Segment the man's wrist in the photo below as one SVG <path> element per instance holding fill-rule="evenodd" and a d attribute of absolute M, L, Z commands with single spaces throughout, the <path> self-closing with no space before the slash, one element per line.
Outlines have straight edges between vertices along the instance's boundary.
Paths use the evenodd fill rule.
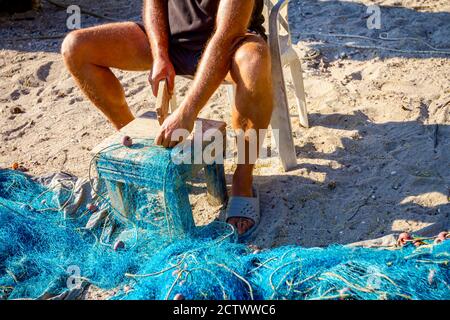
<path fill-rule="evenodd" d="M 195 107 L 190 105 L 185 102 L 187 101 L 183 101 L 183 102 L 180 106 L 180 110 L 182 117 L 189 120 L 193 122 L 194 121 L 196 120 L 199 112 L 197 111 Z"/>
<path fill-rule="evenodd" d="M 168 52 L 164 50 L 159 50 L 153 54 L 153 60 L 156 61 L 166 61 L 170 60 Z"/>

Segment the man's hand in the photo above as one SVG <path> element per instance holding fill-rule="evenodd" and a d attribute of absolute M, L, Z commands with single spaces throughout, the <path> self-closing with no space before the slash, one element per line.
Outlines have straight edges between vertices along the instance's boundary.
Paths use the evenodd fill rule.
<path fill-rule="evenodd" d="M 156 145 L 160 145 L 164 147 L 169 148 L 176 146 L 178 143 L 182 142 L 182 139 L 178 140 L 172 141 L 172 136 L 175 134 L 174 138 L 181 138 L 185 139 L 189 133 L 193 130 L 196 115 L 191 112 L 186 112 L 181 105 L 177 110 L 170 115 L 163 123 L 155 141 Z"/>
<path fill-rule="evenodd" d="M 167 81 L 169 93 L 173 94 L 174 85 L 175 71 L 169 57 L 169 36 L 168 13 L 168 7 L 167 0 L 144 0 L 143 18 L 145 28 L 149 38 L 153 61 L 152 70 L 150 74 L 149 81 L 152 87 L 152 90 L 155 97 L 157 96 L 159 82 L 163 79 Z"/>
<path fill-rule="evenodd" d="M 152 70 L 149 76 L 149 82 L 151 85 L 153 94 L 156 97 L 158 93 L 159 82 L 163 80 L 167 81 L 169 93 L 171 95 L 173 94 L 175 77 L 175 70 L 169 58 L 156 58 L 153 63 Z"/>

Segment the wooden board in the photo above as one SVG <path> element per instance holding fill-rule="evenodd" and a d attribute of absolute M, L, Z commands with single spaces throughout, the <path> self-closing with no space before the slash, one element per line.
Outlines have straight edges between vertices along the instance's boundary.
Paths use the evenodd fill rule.
<path fill-rule="evenodd" d="M 158 119 L 159 124 L 162 125 L 164 121 L 167 117 L 169 113 L 169 106 L 171 98 L 168 89 L 167 82 L 162 80 L 159 84 L 156 105 L 156 111 Z"/>

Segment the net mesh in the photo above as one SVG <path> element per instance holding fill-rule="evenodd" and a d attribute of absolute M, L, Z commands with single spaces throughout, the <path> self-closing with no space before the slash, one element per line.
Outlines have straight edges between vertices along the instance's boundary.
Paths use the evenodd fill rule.
<path fill-rule="evenodd" d="M 235 243 L 233 228 L 226 224 L 218 222 L 183 233 L 175 228 L 180 219 L 192 219 L 189 204 L 181 208 L 177 215 L 170 211 L 170 194 L 156 188 L 144 188 L 133 185 L 132 179 L 126 180 L 122 192 L 132 205 L 134 214 L 127 216 L 112 206 L 104 185 L 100 183 L 95 188 L 96 194 L 91 200 L 96 210 L 85 208 L 87 199 L 74 192 L 75 186 L 69 182 L 47 186 L 20 172 L 0 169 L 0 299 L 7 299 L 52 297 L 71 289 L 73 285 L 85 281 L 104 289 L 119 289 L 112 299 L 173 299 L 178 293 L 189 299 L 435 299 L 450 299 L 449 253 L 450 241 L 434 244 L 430 241 L 417 248 L 411 244 L 395 250 L 357 248 L 335 245 L 323 248 L 282 247 L 255 252 L 245 245 Z M 159 173 L 171 188 L 184 192 L 176 166 L 168 165 L 166 171 Z M 171 162 L 166 157 L 160 161 Z"/>

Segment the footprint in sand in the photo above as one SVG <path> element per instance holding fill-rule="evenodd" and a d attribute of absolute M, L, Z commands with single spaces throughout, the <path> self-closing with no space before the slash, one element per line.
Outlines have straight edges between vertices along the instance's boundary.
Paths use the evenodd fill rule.
<path fill-rule="evenodd" d="M 21 93 L 19 89 L 17 89 L 13 91 L 10 95 L 11 100 L 15 101 L 19 99 L 21 95 Z"/>
<path fill-rule="evenodd" d="M 37 78 L 41 81 L 46 82 L 48 77 L 50 73 L 50 70 L 53 64 L 54 63 L 50 61 L 40 66 L 36 72 L 36 74 Z"/>
<path fill-rule="evenodd" d="M 135 95 L 141 92 L 148 87 L 146 86 L 148 85 L 139 85 L 139 86 L 131 90 L 127 93 L 126 97 L 130 97 Z"/>
<path fill-rule="evenodd" d="M 29 74 L 19 80 L 19 83 L 23 86 L 29 88 L 36 88 L 40 86 L 39 82 L 38 82 L 33 74 Z"/>

